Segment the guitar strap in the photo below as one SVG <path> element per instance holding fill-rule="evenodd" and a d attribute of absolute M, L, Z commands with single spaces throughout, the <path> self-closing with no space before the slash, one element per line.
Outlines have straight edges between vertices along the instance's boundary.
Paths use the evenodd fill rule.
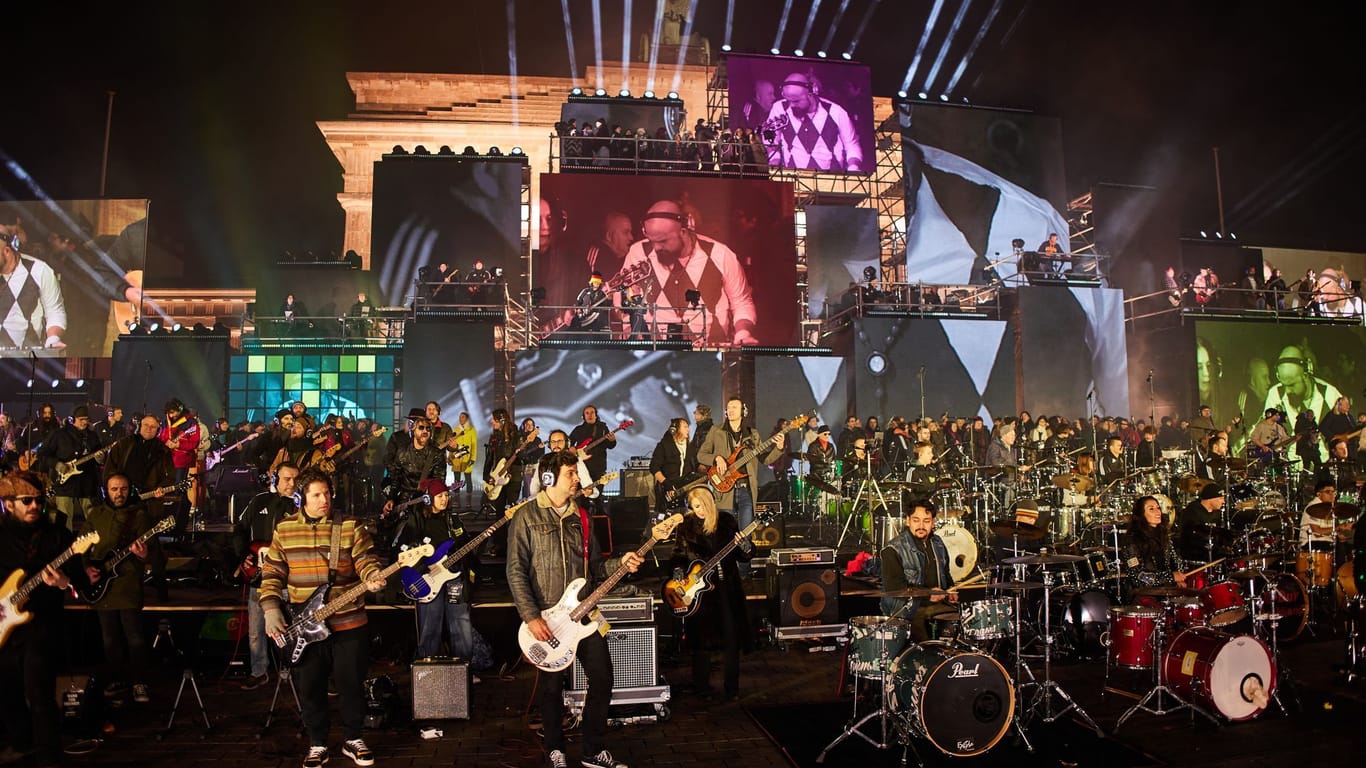
<path fill-rule="evenodd" d="M 331 533 L 330 548 L 328 562 L 328 573 L 327 582 L 329 586 L 334 586 L 337 574 L 340 554 L 341 534 L 342 524 L 338 522 L 333 522 L 331 528 Z"/>

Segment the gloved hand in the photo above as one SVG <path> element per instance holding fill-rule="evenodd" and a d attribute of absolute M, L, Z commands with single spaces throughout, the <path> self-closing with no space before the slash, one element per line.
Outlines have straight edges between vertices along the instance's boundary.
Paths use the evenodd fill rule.
<path fill-rule="evenodd" d="M 277 608 L 266 608 L 264 611 L 264 626 L 266 634 L 272 637 L 276 637 L 283 633 L 287 626 L 283 612 Z"/>

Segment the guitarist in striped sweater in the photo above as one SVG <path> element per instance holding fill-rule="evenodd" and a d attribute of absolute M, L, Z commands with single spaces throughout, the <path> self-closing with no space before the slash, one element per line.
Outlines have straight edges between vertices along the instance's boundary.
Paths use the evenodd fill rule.
<path fill-rule="evenodd" d="M 277 525 L 270 546 L 262 552 L 260 599 L 268 636 L 283 637 L 288 624 L 284 612 L 287 605 L 305 603 L 321 585 L 331 584 L 336 594 L 364 580 L 368 590 L 378 593 L 384 585 L 369 533 L 354 520 L 332 521 L 331 514 L 332 485 L 329 476 L 315 471 L 304 471 L 297 480 L 304 501 L 300 512 Z M 373 755 L 361 737 L 366 704 L 362 685 L 368 668 L 369 633 L 363 601 L 339 609 L 325 620 L 332 633 L 305 648 L 293 675 L 310 744 L 303 768 L 320 768 L 327 761 L 330 720 L 328 694 L 329 674 L 336 683 L 343 729 L 342 753 L 360 766 L 374 765 Z M 332 546 L 334 527 L 337 531 L 337 547 Z"/>
<path fill-rule="evenodd" d="M 269 640 L 266 635 L 263 609 L 259 603 L 261 578 L 259 555 L 271 542 L 278 523 L 298 512 L 295 497 L 296 484 L 300 471 L 293 463 L 284 463 L 277 467 L 275 481 L 276 492 L 265 491 L 258 494 L 249 501 L 234 527 L 234 544 L 240 572 L 248 583 L 247 611 L 250 664 L 250 677 L 240 685 L 243 690 L 254 690 L 269 681 Z"/>

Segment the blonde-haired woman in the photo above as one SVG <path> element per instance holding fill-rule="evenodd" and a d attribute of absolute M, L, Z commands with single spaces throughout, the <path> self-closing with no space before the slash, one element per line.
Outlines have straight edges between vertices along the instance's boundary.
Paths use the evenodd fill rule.
<path fill-rule="evenodd" d="M 712 492 L 705 488 L 695 488 L 687 496 L 687 506 L 691 513 L 677 529 L 677 541 L 671 566 L 685 572 L 692 560 L 705 562 L 733 541 L 740 541 L 708 576 L 712 589 L 699 595 L 698 609 L 685 622 L 685 641 L 692 651 L 693 693 L 704 696 L 711 696 L 710 679 L 711 651 L 722 650 L 724 695 L 728 701 L 739 697 L 739 654 L 752 650 L 752 637 L 746 611 L 746 601 L 737 563 L 751 559 L 754 545 L 746 538 L 741 538 L 738 524 L 731 512 L 718 510 Z"/>

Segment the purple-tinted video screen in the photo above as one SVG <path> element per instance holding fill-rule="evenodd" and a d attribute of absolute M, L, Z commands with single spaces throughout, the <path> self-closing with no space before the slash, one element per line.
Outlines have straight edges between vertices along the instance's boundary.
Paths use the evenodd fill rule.
<path fill-rule="evenodd" d="M 769 165 L 786 168 L 868 174 L 875 167 L 873 115 L 870 72 L 867 66 L 837 61 L 771 56 L 731 54 L 726 58 L 729 106 L 728 128 L 733 131 L 743 129 L 759 132 L 767 149 Z"/>
<path fill-rule="evenodd" d="M 542 174 L 540 186 L 540 250 L 532 256 L 532 287 L 545 289 L 545 297 L 538 301 L 541 332 L 555 328 L 583 296 L 593 271 L 600 273 L 609 299 L 618 307 L 622 290 L 641 301 L 645 333 L 683 335 L 707 346 L 793 344 L 797 336 L 796 266 L 793 189 L 790 183 L 748 179 L 581 175 L 571 174 Z M 625 279 L 633 271 L 637 279 Z"/>

